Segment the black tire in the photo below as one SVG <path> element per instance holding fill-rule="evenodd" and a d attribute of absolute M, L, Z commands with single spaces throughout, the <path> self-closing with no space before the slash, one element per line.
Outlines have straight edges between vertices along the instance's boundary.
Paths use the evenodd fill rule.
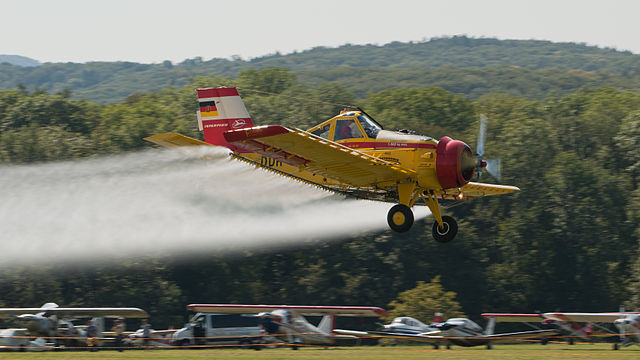
<path fill-rule="evenodd" d="M 400 233 L 408 231 L 412 226 L 414 222 L 414 216 L 412 210 L 408 206 L 400 204 L 395 205 L 389 210 L 387 218 L 389 227 L 393 230 Z"/>
<path fill-rule="evenodd" d="M 454 239 L 456 235 L 458 230 L 458 226 L 456 220 L 449 216 L 443 216 L 442 218 L 444 225 L 444 230 L 441 230 L 437 221 L 433 225 L 432 234 L 434 238 L 437 242 L 443 243 L 447 243 Z"/>

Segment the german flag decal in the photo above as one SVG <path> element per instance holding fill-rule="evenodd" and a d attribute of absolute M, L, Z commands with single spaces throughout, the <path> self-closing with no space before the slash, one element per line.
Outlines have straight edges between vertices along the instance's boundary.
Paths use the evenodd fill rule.
<path fill-rule="evenodd" d="M 218 113 L 216 105 L 215 106 L 215 101 L 205 101 L 199 103 L 200 107 L 201 116 L 204 117 L 213 117 L 218 116 Z"/>

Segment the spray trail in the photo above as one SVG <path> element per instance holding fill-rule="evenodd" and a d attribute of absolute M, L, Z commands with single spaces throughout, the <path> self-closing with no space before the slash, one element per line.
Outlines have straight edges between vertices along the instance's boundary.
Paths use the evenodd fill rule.
<path fill-rule="evenodd" d="M 158 254 L 223 253 L 255 248 L 259 249 L 321 239 L 338 238 L 385 229 L 388 204 L 357 200 L 347 200 L 322 190 L 275 175 L 227 158 L 226 151 L 218 149 L 199 149 L 188 153 L 160 150 L 89 160 L 21 166 L 0 167 L 0 228 L 2 232 L 0 243 L 0 266 L 24 264 L 118 259 Z M 420 209 L 415 218 L 426 217 L 427 209 Z"/>

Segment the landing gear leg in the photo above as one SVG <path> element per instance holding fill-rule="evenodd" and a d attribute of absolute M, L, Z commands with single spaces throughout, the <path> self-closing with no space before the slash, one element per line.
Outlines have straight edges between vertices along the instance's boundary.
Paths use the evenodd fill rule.
<path fill-rule="evenodd" d="M 435 194 L 425 192 L 425 196 L 423 199 L 429 208 L 436 221 L 434 222 L 433 227 L 432 234 L 435 240 L 441 243 L 447 243 L 454 239 L 457 233 L 458 228 L 456 220 L 449 216 L 442 216 L 438 202 Z"/>
<path fill-rule="evenodd" d="M 414 220 L 414 216 L 411 209 L 416 199 L 415 190 L 416 184 L 413 182 L 408 182 L 404 183 L 399 183 L 397 186 L 398 190 L 399 204 L 392 207 L 388 213 L 387 219 L 389 227 L 396 232 L 405 232 L 409 230 L 413 224 Z"/>

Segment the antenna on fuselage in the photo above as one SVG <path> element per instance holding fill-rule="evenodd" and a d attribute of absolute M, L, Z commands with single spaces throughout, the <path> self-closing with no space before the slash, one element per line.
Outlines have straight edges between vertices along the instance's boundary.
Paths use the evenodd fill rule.
<path fill-rule="evenodd" d="M 379 129 L 383 129 L 385 128 L 370 115 L 363 110 L 362 108 L 358 107 L 355 108 L 361 112 L 361 113 L 365 115 L 372 121 L 377 125 L 381 128 Z"/>

